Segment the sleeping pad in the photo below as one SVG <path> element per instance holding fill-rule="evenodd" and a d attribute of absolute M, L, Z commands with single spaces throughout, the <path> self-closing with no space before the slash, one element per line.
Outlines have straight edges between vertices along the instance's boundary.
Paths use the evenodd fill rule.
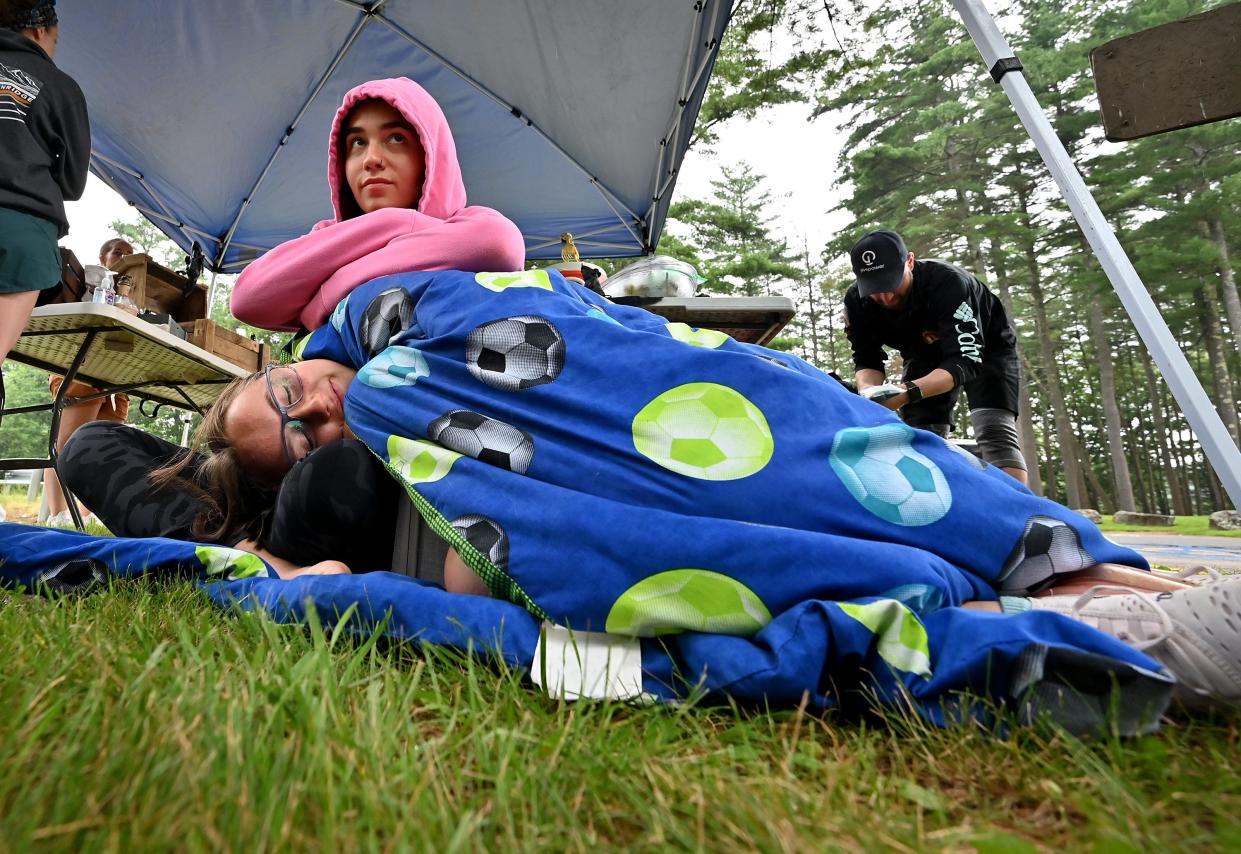
<path fill-rule="evenodd" d="M 821 709 L 858 702 L 910 706 L 936 723 L 984 712 L 961 691 L 1083 730 L 1100 723 L 1116 686 L 1122 731 L 1152 729 L 1169 698 L 1172 676 L 1144 654 L 1079 622 L 1043 610 L 1008 616 L 959 608 L 963 602 L 1038 590 L 1062 575 L 1102 561 L 1146 568 L 1139 555 L 1106 539 L 1091 523 L 927 432 L 914 430 L 799 358 L 610 303 L 551 270 L 513 273 L 413 272 L 377 279 L 354 290 L 299 348 L 299 359 L 328 358 L 360 369 L 344 400 L 350 429 L 389 467 L 427 522 L 485 582 L 493 598 L 453 594 L 389 573 L 280 580 L 255 576 L 206 584 L 211 597 L 298 621 L 313 607 L 326 622 L 356 603 L 359 630 L 379 624 L 391 635 L 497 654 L 555 693 L 672 698 L 697 695 Z M 115 556 L 148 541 L 109 540 Z M 7 532 L 0 555 L 11 555 Z"/>

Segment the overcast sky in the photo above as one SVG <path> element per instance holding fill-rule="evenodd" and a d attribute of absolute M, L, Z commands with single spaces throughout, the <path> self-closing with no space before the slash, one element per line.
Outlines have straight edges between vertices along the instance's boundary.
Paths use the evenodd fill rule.
<path fill-rule="evenodd" d="M 773 108 L 754 121 L 734 120 L 724 125 L 714 158 L 691 149 L 685 160 L 676 188 L 676 198 L 707 198 L 711 191 L 709 182 L 718 176 L 721 165 L 746 160 L 758 172 L 768 177 L 767 185 L 775 202 L 773 223 L 795 252 L 800 252 L 804 236 L 808 244 L 812 259 L 816 259 L 826 243 L 834 236 L 833 231 L 849 224 L 849 215 L 827 212 L 841 200 L 837 184 L 837 161 L 840 149 L 834 115 L 826 115 L 811 123 L 806 123 L 807 105 L 790 104 Z"/>

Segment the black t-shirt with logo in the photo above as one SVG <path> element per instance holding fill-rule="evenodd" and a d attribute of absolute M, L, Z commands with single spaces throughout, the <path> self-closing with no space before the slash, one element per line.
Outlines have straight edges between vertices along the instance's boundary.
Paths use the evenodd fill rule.
<path fill-rule="evenodd" d="M 923 374 L 936 366 L 950 372 L 959 386 L 976 377 L 990 354 L 1016 349 L 1016 336 L 1001 302 L 975 276 L 957 266 L 941 260 L 915 260 L 912 287 L 905 305 L 900 310 L 888 310 L 869 299 L 859 296 L 856 283 L 848 289 L 844 299 L 846 332 L 851 344 L 856 370 L 873 369 L 883 372 L 886 358 L 885 347 L 898 350 L 906 362 L 919 362 Z"/>

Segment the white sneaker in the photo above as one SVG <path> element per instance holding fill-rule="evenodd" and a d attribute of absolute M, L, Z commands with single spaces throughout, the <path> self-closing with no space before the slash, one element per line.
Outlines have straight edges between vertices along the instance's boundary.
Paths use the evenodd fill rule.
<path fill-rule="evenodd" d="M 1241 576 L 1217 576 L 1195 587 L 1156 594 L 1109 586 L 1097 586 L 1077 597 L 1068 608 L 1051 600 L 1065 600 L 1073 597 L 1050 597 L 1032 600 L 1032 605 L 1066 613 L 1138 648 L 1168 668 L 1179 680 L 1173 696 L 1186 707 L 1241 706 Z M 1105 592 L 1125 595 L 1098 595 Z"/>
<path fill-rule="evenodd" d="M 66 509 L 48 518 L 47 522 L 45 523 L 47 527 L 74 527 L 74 523 L 70 511 Z"/>

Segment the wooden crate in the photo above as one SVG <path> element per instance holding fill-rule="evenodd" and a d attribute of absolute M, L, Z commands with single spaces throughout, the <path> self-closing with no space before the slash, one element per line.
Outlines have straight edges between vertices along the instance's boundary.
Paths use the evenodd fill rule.
<path fill-rule="evenodd" d="M 227 329 L 208 319 L 197 319 L 182 325 L 186 333 L 187 341 L 232 363 L 248 371 L 258 371 L 270 362 L 270 347 L 266 344 L 259 342 Z"/>
<path fill-rule="evenodd" d="M 117 273 L 116 281 L 120 280 L 120 275 L 128 275 L 132 282 L 131 297 L 140 308 L 170 314 L 174 320 L 183 325 L 206 317 L 207 288 L 197 283 L 187 297 L 184 293 L 188 280 L 183 276 L 157 263 L 143 252 L 123 257 L 110 268 Z"/>

